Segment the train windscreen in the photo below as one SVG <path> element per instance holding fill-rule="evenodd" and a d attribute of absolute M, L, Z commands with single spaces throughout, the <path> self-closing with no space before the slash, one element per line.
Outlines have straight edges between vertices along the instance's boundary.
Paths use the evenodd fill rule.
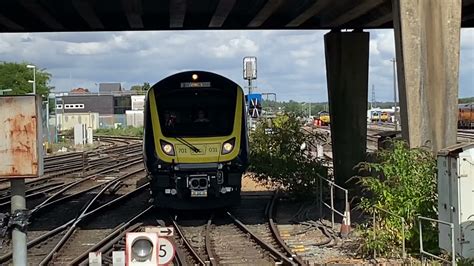
<path fill-rule="evenodd" d="M 162 91 L 156 95 L 156 100 L 158 108 L 158 114 L 163 135 L 167 137 L 203 137 L 222 136 L 231 135 L 233 128 L 234 118 L 236 103 L 236 94 L 235 90 L 226 89 L 201 88 L 199 89 L 181 89 Z"/>

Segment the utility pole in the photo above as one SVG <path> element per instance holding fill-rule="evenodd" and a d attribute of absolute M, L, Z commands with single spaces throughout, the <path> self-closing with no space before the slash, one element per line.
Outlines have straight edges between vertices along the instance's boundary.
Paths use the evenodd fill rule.
<path fill-rule="evenodd" d="M 371 105 L 371 109 L 375 108 L 374 107 L 375 99 L 375 87 L 373 83 L 372 86 L 372 94 Z"/>
<path fill-rule="evenodd" d="M 253 125 L 253 121 L 252 117 L 249 113 L 251 101 L 249 95 L 252 94 L 253 90 L 252 80 L 257 79 L 257 58 L 253 56 L 249 57 L 244 57 L 243 60 L 243 79 L 248 80 L 249 87 L 248 90 L 247 110 L 248 122 L 248 131 L 252 130 Z"/>
<path fill-rule="evenodd" d="M 394 119 L 395 131 L 399 130 L 398 129 L 397 109 L 397 96 L 396 92 L 397 88 L 396 77 L 396 60 L 397 59 L 393 58 L 391 60 L 393 67 L 393 83 L 394 101 Z"/>
<path fill-rule="evenodd" d="M 33 94 L 36 94 L 36 77 L 35 79 L 36 66 L 34 65 L 27 65 L 26 67 L 30 69 L 33 69 L 33 80 L 28 80 L 29 83 L 32 83 L 33 90 Z"/>

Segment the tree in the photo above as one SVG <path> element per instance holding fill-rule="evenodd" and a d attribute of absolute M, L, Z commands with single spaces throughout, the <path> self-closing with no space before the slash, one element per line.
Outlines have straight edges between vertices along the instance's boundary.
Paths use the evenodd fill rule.
<path fill-rule="evenodd" d="M 32 93 L 32 84 L 27 81 L 29 80 L 33 80 L 33 70 L 28 68 L 27 67 L 28 63 L 24 62 L 23 63 L 7 62 L 0 62 L 0 90 L 10 89 L 13 90 L 4 94 L 17 95 L 21 95 L 29 93 Z M 51 74 L 47 72 L 43 69 L 36 68 L 35 78 L 36 84 L 36 93 L 42 95 L 44 99 L 46 99 L 52 87 L 48 86 L 51 76 Z"/>
<path fill-rule="evenodd" d="M 148 82 L 144 82 L 144 84 L 142 85 L 133 85 L 130 90 L 138 92 L 145 92 L 149 90 L 151 86 L 150 85 Z"/>
<path fill-rule="evenodd" d="M 151 87 L 149 83 L 147 82 L 145 82 L 142 87 L 143 92 L 144 91 L 148 91 Z"/>
<path fill-rule="evenodd" d="M 142 86 L 140 85 L 132 85 L 130 90 L 133 91 L 141 92 L 142 90 Z"/>
<path fill-rule="evenodd" d="M 319 159 L 314 157 L 310 151 L 313 150 L 316 143 L 324 143 L 327 141 L 325 136 L 318 133 L 301 129 L 301 124 L 294 114 L 290 113 L 284 115 L 278 116 L 268 125 L 267 121 L 260 121 L 257 125 L 256 129 L 250 133 L 250 164 L 249 171 L 251 171 L 256 179 L 270 185 L 284 189 L 291 193 L 296 197 L 305 199 L 314 197 L 318 191 L 318 175 L 327 177 L 327 170 Z M 307 148 L 302 148 L 303 143 L 307 144 Z"/>

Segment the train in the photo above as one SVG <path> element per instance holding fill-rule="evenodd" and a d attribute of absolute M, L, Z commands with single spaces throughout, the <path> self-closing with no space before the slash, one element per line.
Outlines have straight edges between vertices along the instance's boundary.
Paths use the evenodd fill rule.
<path fill-rule="evenodd" d="M 240 202 L 242 176 L 248 166 L 248 134 L 244 92 L 238 84 L 225 77 L 215 73 L 203 71 L 185 71 L 166 77 L 152 86 L 147 93 L 145 100 L 143 145 L 145 166 L 150 184 L 153 205 L 160 208 L 175 209 L 210 209 L 237 206 Z"/>
<path fill-rule="evenodd" d="M 371 114 L 370 121 L 373 122 L 386 122 L 390 120 L 390 115 L 386 112 L 372 112 Z"/>
<path fill-rule="evenodd" d="M 463 104 L 459 104 L 458 121 L 458 128 L 463 128 L 470 129 L 474 128 L 474 103 L 467 103 Z"/>
<path fill-rule="evenodd" d="M 330 124 L 330 116 L 329 112 L 325 111 L 320 111 L 317 116 L 320 121 L 322 126 L 326 126 Z"/>

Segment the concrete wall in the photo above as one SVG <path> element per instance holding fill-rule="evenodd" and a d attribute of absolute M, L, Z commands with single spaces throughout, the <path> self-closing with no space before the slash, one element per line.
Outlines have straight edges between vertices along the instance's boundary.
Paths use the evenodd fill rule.
<path fill-rule="evenodd" d="M 90 127 L 94 130 L 98 129 L 99 127 L 99 114 L 97 113 L 71 113 L 59 114 L 58 112 L 57 116 L 58 128 L 60 130 L 64 130 L 73 129 L 75 124 L 84 124 L 87 126 L 85 127 Z"/>
<path fill-rule="evenodd" d="M 126 112 L 126 116 L 127 126 L 138 127 L 143 127 L 144 125 L 144 111 L 131 110 L 127 110 Z"/>

